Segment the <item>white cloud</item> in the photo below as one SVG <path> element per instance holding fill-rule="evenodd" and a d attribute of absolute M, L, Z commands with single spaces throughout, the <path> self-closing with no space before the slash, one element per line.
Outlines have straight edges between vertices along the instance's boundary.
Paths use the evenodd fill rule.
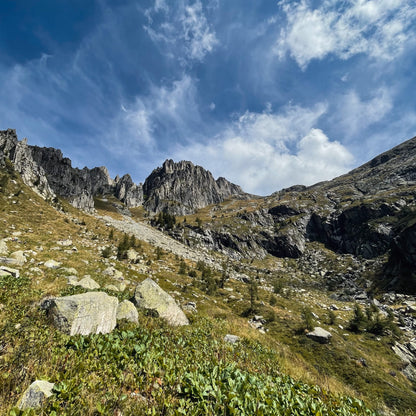
<path fill-rule="evenodd" d="M 153 42 L 161 44 L 167 48 L 166 55 L 172 58 L 178 58 L 184 63 L 191 61 L 202 61 L 207 54 L 212 52 L 218 43 L 215 32 L 211 27 L 205 14 L 202 3 L 198 0 L 192 3 L 188 1 L 181 2 L 173 8 L 169 8 L 165 2 L 161 0 L 156 0 L 155 5 L 151 8 L 146 10 L 145 14 L 148 19 L 148 25 L 144 27 Z M 162 14 L 162 22 L 156 24 L 153 16 L 157 14 Z M 214 9 L 219 6 L 212 2 L 208 2 L 207 9 Z"/>
<path fill-rule="evenodd" d="M 331 1 L 323 1 L 319 7 L 313 8 L 310 0 L 302 0 L 298 2 L 284 0 L 279 3 L 287 16 L 287 26 L 282 29 L 274 50 L 281 59 L 288 53 L 294 58 L 302 69 L 306 68 L 312 59 L 322 59 L 331 53 L 342 59 L 347 59 L 356 54 L 363 53 L 375 58 L 385 60 L 392 60 L 402 52 L 406 46 L 407 42 L 413 39 L 412 31 L 416 18 L 416 4 L 410 0 L 352 0 L 347 2 L 339 0 Z"/>
<path fill-rule="evenodd" d="M 247 192 L 258 193 L 265 195 L 294 184 L 310 185 L 319 181 L 328 179 L 343 173 L 351 166 L 352 156 L 346 148 L 336 141 L 332 141 L 320 130 L 313 127 L 325 110 L 325 105 L 321 104 L 312 109 L 306 109 L 299 107 L 288 107 L 280 114 L 246 112 L 213 140 L 178 149 L 175 156 L 178 159 L 190 159 L 210 169 L 214 174 L 224 176 L 228 179 L 242 186 Z"/>
<path fill-rule="evenodd" d="M 332 119 L 333 124 L 342 131 L 344 136 L 350 138 L 356 137 L 360 133 L 364 132 L 366 128 L 382 120 L 393 108 L 393 101 L 390 90 L 384 87 L 380 87 L 369 99 L 365 100 L 361 99 L 358 93 L 354 90 L 349 91 L 338 99 Z"/>
<path fill-rule="evenodd" d="M 188 136 L 193 128 L 193 123 L 201 123 L 196 97 L 197 92 L 195 82 L 190 76 L 184 75 L 181 79 L 174 81 L 171 85 L 151 86 L 149 94 L 137 97 L 131 105 L 124 104 L 118 116 L 116 131 L 116 136 L 123 137 L 123 146 L 120 150 L 119 142 L 108 141 L 106 146 L 110 147 L 114 146 L 114 151 L 125 153 L 126 144 L 133 150 L 138 149 L 143 150 L 143 146 L 149 151 L 157 151 L 158 142 L 163 146 L 161 137 L 167 137 L 172 141 Z"/>

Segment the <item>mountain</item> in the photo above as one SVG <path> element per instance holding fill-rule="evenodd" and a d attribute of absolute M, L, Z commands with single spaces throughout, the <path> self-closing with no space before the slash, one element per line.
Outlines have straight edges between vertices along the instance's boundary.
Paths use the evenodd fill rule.
<path fill-rule="evenodd" d="M 141 184 L 136 185 L 128 174 L 111 179 L 106 168 L 78 169 L 59 150 L 28 145 L 26 140 L 19 141 L 14 130 L 0 131 L 0 371 L 1 375 L 0 414 L 104 414 L 108 415 L 137 414 L 265 414 L 320 414 L 413 415 L 416 407 L 416 298 L 415 294 L 416 212 L 415 137 L 343 176 L 308 187 L 297 185 L 265 197 L 251 196 L 223 178 L 215 180 L 210 172 L 187 161 L 176 163 L 168 159 Z M 42 406 L 34 410 L 23 410 L 29 399 L 37 399 L 30 406 Z"/>
<path fill-rule="evenodd" d="M 210 172 L 199 166 L 194 165 L 188 161 L 183 161 L 176 163 L 171 160 L 166 160 L 162 167 L 155 169 L 145 181 L 143 187 L 144 194 L 146 195 L 145 208 L 152 212 L 158 212 L 165 211 L 175 215 L 184 215 L 193 213 L 198 209 L 205 207 L 212 204 L 217 204 L 231 197 L 243 197 L 246 195 L 239 186 L 233 184 L 221 177 L 215 180 Z"/>
<path fill-rule="evenodd" d="M 204 227 L 196 227 L 188 223 L 181 237 L 186 239 L 190 245 L 198 245 L 225 252 L 235 258 L 264 258 L 268 255 L 282 257 L 301 258 L 313 242 L 319 242 L 335 253 L 350 254 L 373 262 L 389 255 L 388 264 L 383 272 L 396 284 L 400 283 L 402 290 L 416 292 L 415 274 L 410 271 L 416 260 L 415 232 L 416 204 L 414 196 L 416 192 L 416 138 L 413 138 L 343 176 L 308 187 L 297 186 L 282 190 L 267 197 L 232 202 L 226 205 L 220 205 L 204 211 Z"/>
<path fill-rule="evenodd" d="M 53 198 L 57 195 L 66 198 L 75 207 L 90 212 L 94 211 L 94 197 L 100 195 L 113 195 L 130 208 L 144 205 L 148 211 L 156 213 L 166 210 L 171 213 L 178 214 L 188 214 L 208 205 L 221 202 L 231 196 L 245 196 L 244 192 L 238 186 L 231 183 L 224 178 L 220 178 L 215 181 L 211 173 L 199 166 L 195 166 L 190 162 L 175 163 L 171 160 L 167 160 L 161 168 L 155 169 L 143 184 L 136 185 L 128 174 L 111 180 L 106 167 L 86 168 L 80 169 L 72 167 L 70 158 L 64 158 L 60 149 L 38 147 L 28 145 L 26 140 L 18 141 L 15 130 L 0 131 L 0 160 L 9 159 L 22 177 L 26 184 L 34 188 L 41 195 L 46 198 Z"/>

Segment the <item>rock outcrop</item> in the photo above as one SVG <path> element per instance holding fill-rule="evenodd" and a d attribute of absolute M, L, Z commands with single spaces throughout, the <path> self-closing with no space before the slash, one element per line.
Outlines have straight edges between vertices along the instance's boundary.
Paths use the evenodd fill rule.
<path fill-rule="evenodd" d="M 145 181 L 143 185 L 143 191 L 146 196 L 144 205 L 147 210 L 154 212 L 166 211 L 175 215 L 184 215 L 192 213 L 198 209 L 211 204 L 219 203 L 232 196 L 243 196 L 245 195 L 239 186 L 233 184 L 222 178 L 215 180 L 210 172 L 199 166 L 187 161 L 183 161 L 176 163 L 172 160 L 166 160 L 162 167 L 156 168 Z"/>
<path fill-rule="evenodd" d="M 122 202 L 128 207 L 135 207 L 140 206 L 144 203 L 143 192 L 143 184 L 136 185 L 133 181 L 130 175 L 126 174 L 121 178 L 115 177 L 115 186 L 114 195 Z"/>
<path fill-rule="evenodd" d="M 90 292 L 77 295 L 54 298 L 45 300 L 41 306 L 48 314 L 55 326 L 61 331 L 67 334 L 72 335 L 80 334 L 85 335 L 103 333 L 103 334 L 111 332 L 116 327 L 116 319 L 118 303 L 117 298 L 110 296 L 103 292 Z"/>
<path fill-rule="evenodd" d="M 134 296 L 134 301 L 137 307 L 152 311 L 152 312 L 166 320 L 170 325 L 177 326 L 188 325 L 189 321 L 184 313 L 176 303 L 174 299 L 151 279 L 148 278 L 138 285 L 137 285 Z"/>

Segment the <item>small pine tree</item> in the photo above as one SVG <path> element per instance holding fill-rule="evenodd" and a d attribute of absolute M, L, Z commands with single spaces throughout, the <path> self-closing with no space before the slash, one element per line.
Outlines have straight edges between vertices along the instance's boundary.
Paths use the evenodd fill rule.
<path fill-rule="evenodd" d="M 367 324 L 367 318 L 358 304 L 355 304 L 354 309 L 354 314 L 352 318 L 349 322 L 348 329 L 353 332 L 360 332 L 364 330 Z"/>
<path fill-rule="evenodd" d="M 329 310 L 328 313 L 328 324 L 330 325 L 334 325 L 336 322 L 337 317 L 334 311 L 333 310 Z"/>
<path fill-rule="evenodd" d="M 111 240 L 113 240 L 114 236 L 114 231 L 112 228 L 109 233 L 108 239 Z"/>
<path fill-rule="evenodd" d="M 314 318 L 311 309 L 308 307 L 303 307 L 301 315 L 303 323 L 303 328 L 309 330 L 313 330 L 313 329 L 315 325 Z"/>
<path fill-rule="evenodd" d="M 134 235 L 131 235 L 129 243 L 130 248 L 135 248 L 136 246 L 136 239 Z"/>
<path fill-rule="evenodd" d="M 256 299 L 257 301 L 258 295 L 258 287 L 257 282 L 255 279 L 251 279 L 250 286 L 249 285 L 250 304 L 250 308 L 253 313 L 257 310 Z"/>
<path fill-rule="evenodd" d="M 179 266 L 179 274 L 184 275 L 186 274 L 186 269 L 187 269 L 185 261 L 182 259 Z"/>

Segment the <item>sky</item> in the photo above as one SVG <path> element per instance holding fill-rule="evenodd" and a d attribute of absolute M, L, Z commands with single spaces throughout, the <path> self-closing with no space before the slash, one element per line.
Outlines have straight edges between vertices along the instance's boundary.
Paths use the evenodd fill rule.
<path fill-rule="evenodd" d="M 29 144 L 59 148 L 75 167 L 107 166 L 112 177 L 129 173 L 138 184 L 166 159 L 189 160 L 241 186 L 246 192 L 265 195 L 295 184 L 308 185 L 340 175 L 398 144 L 416 135 L 416 2 L 412 0 L 303 0 L 297 1 L 241 0 L 0 0 L 0 129 L 15 128 L 20 140 L 27 136 Z"/>

